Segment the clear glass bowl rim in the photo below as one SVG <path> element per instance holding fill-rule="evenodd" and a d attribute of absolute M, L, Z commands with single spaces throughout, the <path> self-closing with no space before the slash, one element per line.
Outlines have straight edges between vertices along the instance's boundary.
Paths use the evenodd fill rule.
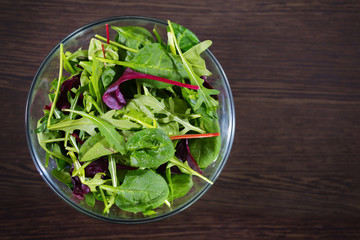
<path fill-rule="evenodd" d="M 54 186 L 55 184 L 43 174 L 39 161 L 35 155 L 30 135 L 30 111 L 31 97 L 35 87 L 37 79 L 43 68 L 50 58 L 59 48 L 61 43 L 65 43 L 75 35 L 87 29 L 100 24 L 104 24 L 111 21 L 132 20 L 138 20 L 147 21 L 162 25 L 167 25 L 167 22 L 156 18 L 140 16 L 116 16 L 114 17 L 104 18 L 86 25 L 74 31 L 58 43 L 45 58 L 40 65 L 32 81 L 29 91 L 26 104 L 25 115 L 25 131 L 29 150 L 35 166 L 43 179 L 57 195 L 63 199 L 67 203 L 74 208 L 87 215 L 107 222 L 128 224 L 147 223 L 163 219 L 176 214 L 186 209 L 199 199 L 212 186 L 208 183 L 199 193 L 183 206 L 159 216 L 156 216 L 152 218 L 140 219 L 121 219 L 109 218 L 105 216 L 99 215 L 86 209 L 85 209 L 68 199 Z M 222 67 L 211 51 L 207 49 L 206 52 L 219 70 L 220 74 L 224 80 L 224 87 L 226 90 L 229 99 L 231 116 L 229 120 L 229 127 L 231 131 L 231 134 L 229 138 L 229 143 L 226 147 L 225 154 L 218 168 L 211 181 L 215 182 L 227 162 L 233 143 L 235 132 L 235 111 L 232 93 L 228 80 Z"/>

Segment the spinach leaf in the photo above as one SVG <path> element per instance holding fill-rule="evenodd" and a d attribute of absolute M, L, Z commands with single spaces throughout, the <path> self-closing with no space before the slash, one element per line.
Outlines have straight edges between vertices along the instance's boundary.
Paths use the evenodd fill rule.
<path fill-rule="evenodd" d="M 179 45 L 181 50 L 184 52 L 185 52 L 198 43 L 199 43 L 199 40 L 195 34 L 188 29 L 178 24 L 174 23 L 172 23 L 173 30 L 175 34 L 175 36 L 178 40 Z M 170 28 L 168 26 L 168 32 L 170 32 Z"/>
<path fill-rule="evenodd" d="M 79 115 L 89 119 L 97 126 L 101 133 L 111 145 L 115 147 L 115 149 L 121 153 L 121 154 L 125 154 L 126 152 L 125 142 L 123 137 L 116 131 L 115 126 L 114 126 L 105 120 L 101 119 L 101 118 L 94 116 L 91 115 L 81 111 L 71 110 L 68 109 L 63 111 L 73 112 Z"/>
<path fill-rule="evenodd" d="M 148 44 L 153 43 L 154 41 L 152 34 L 146 29 L 142 27 L 134 26 L 128 26 L 120 27 L 112 26 L 111 28 L 119 33 L 115 36 L 115 41 L 133 49 L 137 49 L 138 50 L 142 48 Z M 127 56 L 126 60 L 130 60 L 134 55 L 134 53 L 129 51 L 127 51 Z"/>
<path fill-rule="evenodd" d="M 186 71 L 183 66 L 182 62 L 180 61 L 170 53 L 165 50 L 159 43 L 152 43 L 154 44 L 149 44 L 144 47 L 129 61 L 118 61 L 101 58 L 98 58 L 101 62 L 112 63 L 123 66 L 128 67 L 134 70 L 142 73 L 156 76 L 180 82 L 182 81 L 182 79 L 188 76 Z M 148 80 L 142 80 L 149 86 L 159 88 L 165 88 L 171 85 L 170 84 L 156 81 Z"/>
<path fill-rule="evenodd" d="M 145 129 L 138 132 L 131 137 L 126 144 L 126 148 L 130 153 L 130 165 L 134 167 L 157 168 L 161 165 L 169 161 L 174 155 L 175 150 L 171 140 L 162 130 L 153 128 L 151 129 Z"/>
<path fill-rule="evenodd" d="M 124 181 L 121 186 L 116 188 L 112 186 L 105 185 L 101 186 L 102 189 L 108 191 L 116 193 L 117 195 L 115 203 L 120 209 L 131 212 L 145 212 L 152 209 L 156 208 L 162 205 L 168 197 L 169 193 L 168 185 L 165 180 L 162 176 L 150 170 L 136 170 L 132 171 L 128 171 L 125 177 Z"/>
<path fill-rule="evenodd" d="M 105 90 L 106 89 L 111 85 L 111 84 L 114 79 L 114 78 L 116 74 L 115 70 L 112 68 L 106 68 L 102 73 L 101 78 L 102 84 Z"/>
<path fill-rule="evenodd" d="M 96 97 L 97 103 L 100 103 L 102 99 L 102 91 L 101 91 L 103 86 L 99 83 L 101 83 L 100 78 L 101 75 L 103 70 L 103 66 L 101 62 L 96 59 L 95 57 L 92 63 L 92 75 L 90 76 L 89 77 L 91 85 L 90 85 L 92 88 Z"/>
<path fill-rule="evenodd" d="M 216 160 L 220 151 L 221 143 L 221 136 L 205 138 L 189 139 L 189 148 L 191 153 L 195 160 L 198 164 L 200 168 L 204 169 L 205 168 L 214 161 Z M 217 119 L 207 118 L 202 118 L 203 124 L 207 132 L 220 132 L 220 128 Z"/>
<path fill-rule="evenodd" d="M 87 204 L 91 207 L 94 207 L 95 206 L 96 198 L 93 192 L 88 192 L 85 196 L 85 200 Z"/>
<path fill-rule="evenodd" d="M 168 136 L 172 136 L 179 135 L 179 123 L 177 122 L 171 122 L 167 123 L 159 124 L 158 127 L 159 128 L 165 132 Z"/>
<path fill-rule="evenodd" d="M 178 198 L 185 196 L 193 186 L 192 176 L 188 174 L 172 174 L 171 177 L 172 191 L 174 192 L 171 194 L 169 194 L 169 196 L 168 200 L 171 201 Z"/>
<path fill-rule="evenodd" d="M 99 133 L 95 135 L 88 138 L 81 147 L 80 149 L 79 156 L 79 160 L 82 162 L 89 161 L 97 158 L 115 153 L 117 150 L 108 143 L 104 136 L 103 136 Z"/>

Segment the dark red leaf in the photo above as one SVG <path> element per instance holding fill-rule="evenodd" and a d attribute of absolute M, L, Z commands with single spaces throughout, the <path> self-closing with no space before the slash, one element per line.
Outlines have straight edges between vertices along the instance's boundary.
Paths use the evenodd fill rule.
<path fill-rule="evenodd" d="M 90 191 L 90 188 L 86 185 L 81 183 L 81 182 L 78 176 L 74 176 L 76 177 L 72 177 L 71 179 L 73 186 L 73 196 L 78 199 L 84 199 L 85 195 Z"/>
<path fill-rule="evenodd" d="M 69 90 L 70 92 L 72 88 L 77 88 L 80 84 L 80 75 L 76 75 L 69 79 L 63 82 L 60 88 L 59 96 L 57 101 L 56 106 L 59 109 L 69 109 L 71 105 L 68 99 L 67 94 Z M 74 96 L 73 92 L 72 95 Z"/>
<path fill-rule="evenodd" d="M 201 174 L 202 174 L 202 171 L 196 162 L 191 154 L 188 144 L 188 139 L 184 139 L 180 141 L 179 141 L 176 147 L 176 149 L 175 156 L 184 162 L 187 162 L 190 167 L 195 171 Z"/>
<path fill-rule="evenodd" d="M 149 79 L 167 83 L 179 86 L 197 90 L 198 86 L 191 85 L 178 82 L 167 79 L 152 75 L 137 72 L 129 68 L 127 68 L 121 77 L 106 90 L 104 94 L 102 99 L 109 108 L 118 110 L 122 108 L 126 105 L 126 100 L 121 92 L 119 88 L 120 84 L 128 80 L 135 79 Z"/>
<path fill-rule="evenodd" d="M 74 131 L 71 135 L 74 137 L 75 137 L 76 141 L 82 145 L 84 142 L 85 141 L 82 141 L 78 135 L 78 133 L 77 135 Z"/>

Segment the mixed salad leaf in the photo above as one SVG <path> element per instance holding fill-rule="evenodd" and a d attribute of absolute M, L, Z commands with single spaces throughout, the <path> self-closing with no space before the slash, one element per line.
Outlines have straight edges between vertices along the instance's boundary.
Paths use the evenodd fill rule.
<path fill-rule="evenodd" d="M 105 214 L 115 206 L 125 211 L 141 212 L 145 215 L 156 214 L 155 209 L 165 204 L 170 207 L 173 201 L 186 195 L 193 186 L 193 175 L 213 184 L 202 173 L 205 168 L 215 161 L 220 150 L 221 142 L 217 110 L 219 104 L 216 96 L 220 92 L 210 86 L 206 78 L 211 75 L 201 54 L 211 45 L 211 41 L 207 40 L 202 42 L 188 29 L 180 25 L 168 21 L 167 44 L 162 40 L 154 28 L 153 34 L 145 28 L 137 26 L 110 26 L 116 33 L 114 40 L 97 35 L 92 38 L 86 50 L 81 48 L 74 52 L 64 51 L 61 43 L 60 48 L 60 58 L 59 77 L 52 82 L 49 97 L 50 104 L 44 107 L 44 115 L 38 122 L 36 132 L 40 146 L 45 150 L 47 168 L 51 157 L 56 163 L 56 168 L 52 170 L 53 176 L 68 186 L 73 192 L 74 198 L 84 199 L 89 206 L 94 206 L 96 201 L 103 201 Z"/>

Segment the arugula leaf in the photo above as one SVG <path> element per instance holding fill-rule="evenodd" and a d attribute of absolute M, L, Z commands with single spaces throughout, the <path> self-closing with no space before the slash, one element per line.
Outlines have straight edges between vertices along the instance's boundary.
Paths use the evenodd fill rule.
<path fill-rule="evenodd" d="M 80 118 L 78 119 L 65 119 L 55 124 L 53 124 L 47 129 L 52 130 L 60 130 L 71 133 L 76 130 L 84 131 L 88 133 L 88 134 L 92 136 L 96 134 L 95 128 L 99 127 L 90 119 L 88 118 Z M 132 122 L 128 119 L 114 119 L 113 116 L 115 114 L 115 110 L 110 110 L 100 117 L 102 119 L 107 121 L 118 129 L 123 130 L 139 129 L 140 126 L 137 124 Z"/>
<path fill-rule="evenodd" d="M 73 112 L 79 115 L 89 119 L 97 126 L 101 133 L 111 145 L 113 145 L 117 151 L 118 151 L 122 154 L 126 154 L 125 142 L 123 137 L 116 131 L 115 126 L 114 126 L 108 122 L 107 121 L 95 116 L 90 115 L 84 112 L 73 110 L 66 109 L 63 111 Z"/>
<path fill-rule="evenodd" d="M 55 169 L 53 169 L 52 172 L 52 174 L 55 178 L 64 183 L 67 185 L 71 184 L 71 176 L 69 172 L 61 170 Z"/>
<path fill-rule="evenodd" d="M 61 152 L 57 151 L 51 151 L 49 148 L 48 144 L 45 142 L 48 140 L 55 139 L 59 137 L 59 133 L 55 131 L 44 131 L 42 132 L 38 132 L 37 135 L 38 141 L 40 146 L 52 157 L 56 159 L 60 159 L 68 163 L 72 164 L 72 160 L 62 154 Z M 37 124 L 37 128 L 40 128 L 42 124 L 43 121 L 46 121 L 46 117 L 45 119 L 44 117 L 40 119 Z"/>
<path fill-rule="evenodd" d="M 175 157 L 173 157 L 172 159 L 171 157 L 170 163 L 174 164 L 176 166 L 184 173 L 197 176 L 198 177 L 211 184 L 212 186 L 213 182 L 209 180 L 209 179 L 202 175 L 197 172 L 190 167 L 186 162 L 184 164 L 182 161 Z"/>
<path fill-rule="evenodd" d="M 81 146 L 79 154 L 79 160 L 82 162 L 89 161 L 104 156 L 116 153 L 118 151 L 112 147 L 107 141 L 104 136 L 103 136 L 99 133 L 93 136 L 92 136 L 86 140 L 82 146 Z"/>
<path fill-rule="evenodd" d="M 118 50 L 118 48 L 112 45 L 106 43 L 102 43 L 102 42 L 94 38 L 93 37 L 90 41 L 88 52 L 88 59 L 94 61 L 94 58 L 99 57 L 108 59 L 117 60 L 119 59 Z M 116 65 L 112 64 L 107 64 L 106 67 L 113 67 Z M 104 51 L 103 49 L 104 46 Z M 105 54 L 105 58 L 104 56 Z"/>
<path fill-rule="evenodd" d="M 142 130 L 136 133 L 130 138 L 126 144 L 126 148 L 130 153 L 130 165 L 134 167 L 157 168 L 161 165 L 167 162 L 174 156 L 175 150 L 171 140 L 163 131 L 159 129 L 155 129 L 151 128 Z"/>
<path fill-rule="evenodd" d="M 88 186 L 89 187 L 91 192 L 95 192 L 97 191 L 96 188 L 97 187 L 107 183 L 110 180 L 106 180 L 102 179 L 102 175 L 103 176 L 106 174 L 104 173 L 99 172 L 91 179 L 84 182 L 84 184 Z"/>
<path fill-rule="evenodd" d="M 83 70 L 76 65 L 81 61 L 79 60 L 84 60 L 88 58 L 88 50 L 82 50 L 82 48 L 79 48 L 78 50 L 73 53 L 69 52 L 70 51 L 65 52 L 64 63 L 64 69 L 69 72 L 73 74 L 79 73 Z"/>
<path fill-rule="evenodd" d="M 55 124 L 53 124 L 47 129 L 52 130 L 60 130 L 71 133 L 75 130 L 85 131 L 86 132 L 90 135 L 95 135 L 96 133 L 95 129 L 97 126 L 89 119 L 85 118 L 82 118 L 78 119 L 65 119 Z"/>
<path fill-rule="evenodd" d="M 141 95 L 136 97 L 139 101 L 140 101 L 146 106 L 153 110 L 153 112 L 160 114 L 165 114 L 170 120 L 171 121 L 175 121 L 181 124 L 184 128 L 185 129 L 181 130 L 180 134 L 184 134 L 189 131 L 192 130 L 201 133 L 206 133 L 203 129 L 196 127 L 191 124 L 188 119 L 179 117 L 173 113 L 170 112 L 166 107 L 164 103 L 157 100 L 154 96 L 148 95 Z"/>
<path fill-rule="evenodd" d="M 164 178 L 160 175 L 150 170 L 135 170 L 133 171 L 128 171 L 125 177 L 123 184 L 119 187 L 116 188 L 112 186 L 105 185 L 101 186 L 102 189 L 107 191 L 116 193 L 117 195 L 115 203 L 120 209 L 131 212 L 145 212 L 152 209 L 156 208 L 162 205 L 168 197 L 169 193 L 169 189 L 167 184 Z"/>
<path fill-rule="evenodd" d="M 194 107 L 194 110 L 197 110 L 204 103 L 206 107 L 208 112 L 213 111 L 217 106 L 216 101 L 212 101 L 212 99 L 211 95 L 215 95 L 219 94 L 219 91 L 215 89 L 208 89 L 203 86 L 204 80 L 197 76 L 193 69 L 191 65 L 186 59 L 179 46 L 178 42 L 176 38 L 174 38 L 174 40 L 175 46 L 177 50 L 190 79 L 191 84 L 199 86 L 199 90 L 197 91 L 198 95 L 198 98 Z M 174 29 L 173 31 L 172 23 L 168 20 L 170 32 L 173 36 L 175 36 Z"/>
<path fill-rule="evenodd" d="M 206 40 L 194 46 L 184 53 L 184 56 L 187 61 L 192 65 L 194 71 L 199 77 L 206 76 L 210 76 L 212 73 L 208 70 L 207 70 L 205 61 L 200 55 L 201 53 L 211 46 L 212 42 L 213 41 L 207 40 Z"/>
<path fill-rule="evenodd" d="M 116 112 L 116 110 L 110 110 L 101 116 L 100 118 L 105 120 L 107 121 L 118 129 L 121 130 L 127 130 L 138 129 L 142 127 L 140 125 L 129 120 L 124 118 L 120 119 L 113 118 Z"/>

